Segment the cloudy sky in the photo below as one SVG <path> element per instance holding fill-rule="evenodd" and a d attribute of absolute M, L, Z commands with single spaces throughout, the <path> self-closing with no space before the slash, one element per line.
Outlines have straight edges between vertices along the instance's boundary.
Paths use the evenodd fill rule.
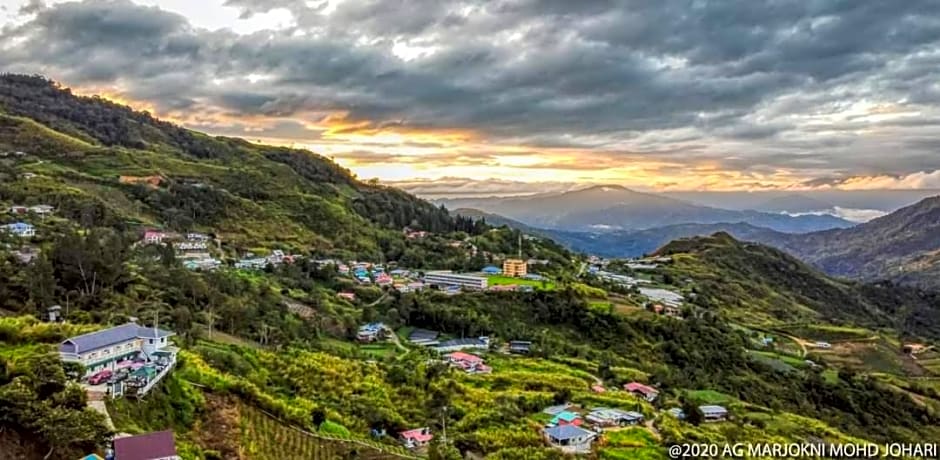
<path fill-rule="evenodd" d="M 307 148 L 335 159 L 361 176 L 427 188 L 430 182 L 516 192 L 539 189 L 563 189 L 585 183 L 614 183 L 649 190 L 871 189 L 940 187 L 940 2 L 933 0 L 873 1 L 843 0 L 541 0 L 90 0 L 78 1 L 0 0 L 0 71 L 46 74 L 81 93 L 100 94 L 210 133 Z"/>

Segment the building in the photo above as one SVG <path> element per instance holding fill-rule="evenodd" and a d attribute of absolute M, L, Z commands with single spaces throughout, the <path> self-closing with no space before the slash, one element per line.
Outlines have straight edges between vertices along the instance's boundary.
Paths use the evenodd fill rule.
<path fill-rule="evenodd" d="M 498 275 L 502 273 L 502 271 L 500 268 L 493 266 L 487 266 L 482 269 L 482 273 L 489 275 Z"/>
<path fill-rule="evenodd" d="M 653 402 L 658 396 L 658 390 L 650 386 L 637 382 L 631 382 L 624 385 L 624 390 L 634 394 L 638 397 L 643 398 L 649 402 Z"/>
<path fill-rule="evenodd" d="M 502 271 L 505 276 L 512 277 L 524 277 L 528 274 L 527 268 L 527 264 L 525 260 L 517 259 L 506 259 L 503 263 Z"/>
<path fill-rule="evenodd" d="M 584 422 L 580 414 L 572 411 L 566 410 L 560 412 L 553 417 L 547 426 L 555 426 L 568 425 L 581 426 Z"/>
<path fill-rule="evenodd" d="M 597 437 L 597 433 L 572 425 L 561 425 L 545 429 L 544 434 L 546 440 L 550 445 L 567 453 L 575 454 L 590 453 L 592 444 Z"/>
<path fill-rule="evenodd" d="M 53 206 L 47 205 L 38 205 L 34 206 L 28 207 L 28 211 L 37 215 L 41 217 L 45 217 L 53 214 L 55 209 Z"/>
<path fill-rule="evenodd" d="M 389 328 L 382 323 L 370 323 L 360 327 L 357 334 L 357 340 L 361 342 L 373 342 L 379 340 L 384 340 L 391 332 Z"/>
<path fill-rule="evenodd" d="M 643 422 L 644 418 L 642 414 L 634 411 L 625 411 L 617 409 L 603 408 L 596 408 L 589 413 L 585 418 L 588 422 L 597 427 L 604 427 L 627 426 L 637 425 Z"/>
<path fill-rule="evenodd" d="M 172 431 L 161 431 L 147 434 L 114 439 L 114 460 L 181 460 L 177 453 L 173 433 Z"/>
<path fill-rule="evenodd" d="M 542 413 L 549 415 L 554 416 L 566 411 L 572 407 L 572 404 L 560 404 L 562 405 L 551 406 L 543 409 Z"/>
<path fill-rule="evenodd" d="M 652 301 L 664 304 L 668 306 L 677 307 L 681 307 L 684 301 L 684 297 L 680 294 L 666 289 L 654 288 L 639 288 L 641 294 L 647 297 Z"/>
<path fill-rule="evenodd" d="M 428 427 L 423 427 L 402 432 L 398 435 L 401 441 L 408 449 L 417 449 L 428 445 L 433 438 L 433 435 Z"/>
<path fill-rule="evenodd" d="M 156 328 L 147 327 L 132 322 L 122 325 L 70 338 L 60 343 L 59 352 L 61 361 L 81 364 L 85 369 L 85 375 L 90 376 L 105 369 L 113 371 L 124 365 L 129 365 L 136 359 L 141 358 L 145 361 L 152 361 L 162 354 L 168 354 L 174 362 L 177 349 L 170 344 L 168 340 L 174 333 Z"/>
<path fill-rule="evenodd" d="M 680 420 L 684 420 L 685 419 L 685 415 L 684 411 L 680 408 L 672 408 L 667 411 L 667 413 L 675 418 Z"/>
<path fill-rule="evenodd" d="M 463 288 L 467 288 L 477 290 L 485 290 L 488 286 L 488 281 L 485 277 L 455 273 L 447 271 L 437 271 L 435 272 L 429 272 L 425 275 L 424 282 L 429 285 L 441 287 L 451 287 L 455 286 Z"/>
<path fill-rule="evenodd" d="M 440 344 L 438 340 L 439 332 L 422 329 L 414 329 L 409 335 L 408 339 L 410 343 L 421 346 L 431 346 Z"/>
<path fill-rule="evenodd" d="M 146 230 L 143 236 L 143 243 L 148 244 L 160 244 L 169 236 L 164 232 L 156 230 Z"/>
<path fill-rule="evenodd" d="M 515 341 L 510 341 L 509 346 L 509 352 L 517 354 L 527 354 L 531 352 L 532 341 L 521 341 L 517 340 Z"/>
<path fill-rule="evenodd" d="M 442 353 L 471 349 L 485 350 L 489 348 L 490 340 L 488 337 L 481 337 L 477 338 L 469 338 L 448 340 L 440 343 L 434 346 L 434 349 Z"/>
<path fill-rule="evenodd" d="M 3 227 L 0 227 L 7 232 L 19 237 L 27 238 L 32 237 L 36 235 L 35 228 L 34 226 L 27 223 L 21 222 L 16 222 L 16 223 L 4 225 Z"/>
<path fill-rule="evenodd" d="M 704 405 L 699 407 L 699 409 L 702 413 L 703 417 L 706 422 L 717 422 L 726 420 L 728 417 L 728 413 L 727 409 L 721 406 L 715 405 Z"/>
<path fill-rule="evenodd" d="M 454 366 L 459 368 L 470 374 L 481 373 L 488 373 L 492 372 L 492 368 L 488 366 L 484 363 L 484 359 L 478 356 L 462 352 L 456 352 L 443 356 L 447 361 Z"/>

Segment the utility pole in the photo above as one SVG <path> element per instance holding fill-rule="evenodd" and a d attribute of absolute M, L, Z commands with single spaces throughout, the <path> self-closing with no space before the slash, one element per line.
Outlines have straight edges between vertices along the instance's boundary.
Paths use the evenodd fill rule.
<path fill-rule="evenodd" d="M 442 422 L 442 434 L 443 444 L 446 448 L 447 442 L 446 422 L 447 416 L 446 416 L 448 408 L 449 407 L 445 406 L 444 405 L 443 409 Z"/>

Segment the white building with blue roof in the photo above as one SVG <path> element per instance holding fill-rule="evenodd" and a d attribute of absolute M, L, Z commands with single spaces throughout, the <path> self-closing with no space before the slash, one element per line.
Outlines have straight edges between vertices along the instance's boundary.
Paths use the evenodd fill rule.
<path fill-rule="evenodd" d="M 174 361 L 177 350 L 168 340 L 175 333 L 157 328 L 141 326 L 131 322 L 118 326 L 69 338 L 60 344 L 59 353 L 62 361 L 81 364 L 86 369 L 86 375 L 91 375 L 106 369 L 114 371 L 123 363 L 135 360 L 153 361 L 162 356 Z"/>
<path fill-rule="evenodd" d="M 544 434 L 546 439 L 550 445 L 567 453 L 577 454 L 590 453 L 592 444 L 599 434 L 573 425 L 559 425 L 544 430 Z"/>
<path fill-rule="evenodd" d="M 34 226 L 30 224 L 22 222 L 17 222 L 11 224 L 3 225 L 1 228 L 7 232 L 8 232 L 19 237 L 32 237 L 36 234 Z"/>

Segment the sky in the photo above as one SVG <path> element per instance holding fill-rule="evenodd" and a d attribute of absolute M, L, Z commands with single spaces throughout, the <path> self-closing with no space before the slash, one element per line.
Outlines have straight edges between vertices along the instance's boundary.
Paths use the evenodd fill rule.
<path fill-rule="evenodd" d="M 308 149 L 336 160 L 359 175 L 412 189 L 459 187 L 475 191 L 512 194 L 568 189 L 592 183 L 615 184 L 652 191 L 862 190 L 940 188 L 940 2 L 933 0 L 875 1 L 839 0 L 448 0 L 92 0 L 76 1 L 0 0 L 0 72 L 41 73 L 82 94 L 99 94 L 201 131 Z"/>

